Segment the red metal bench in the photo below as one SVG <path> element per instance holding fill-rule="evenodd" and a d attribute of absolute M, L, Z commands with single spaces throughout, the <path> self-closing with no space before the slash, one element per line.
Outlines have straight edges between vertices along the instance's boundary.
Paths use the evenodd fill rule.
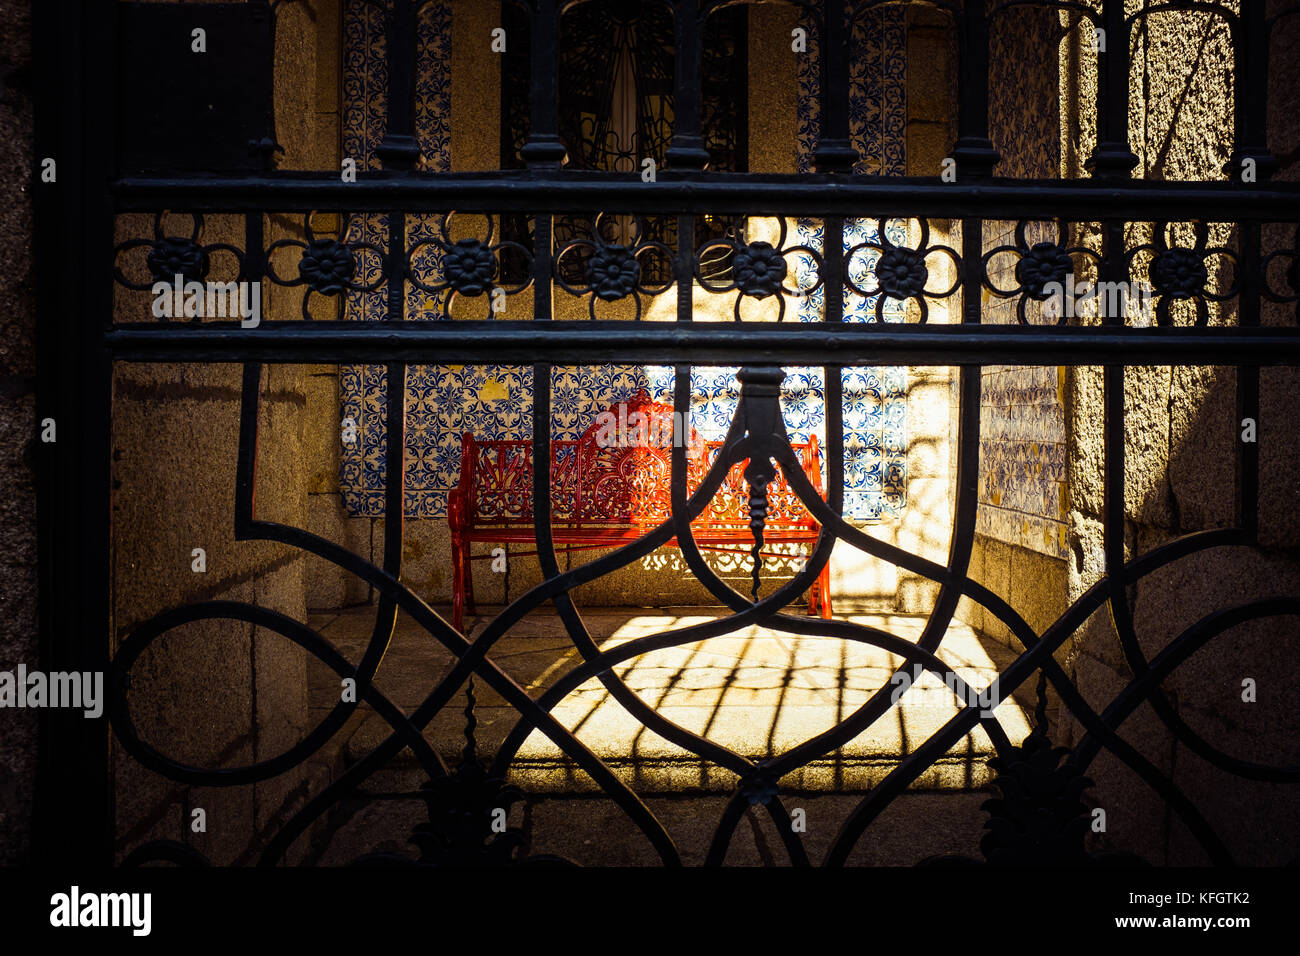
<path fill-rule="evenodd" d="M 669 517 L 673 410 L 642 391 L 625 403 L 601 413 L 577 441 L 551 441 L 550 483 L 553 539 L 559 552 L 612 548 L 644 535 Z M 448 508 L 453 564 L 453 624 L 461 629 L 465 607 L 475 614 L 471 561 L 491 559 L 491 554 L 471 555 L 471 543 L 534 543 L 532 503 L 532 446 L 529 440 L 481 440 L 464 433 L 459 484 L 449 493 Z M 735 464 L 705 511 L 692 522 L 693 535 L 701 550 L 749 554 L 752 547 L 743 460 Z M 819 525 L 792 491 L 779 468 L 768 488 L 769 510 L 764 529 L 764 544 L 811 543 L 819 536 Z M 687 446 L 687 494 L 695 492 L 724 443 L 700 440 L 692 428 Z M 809 443 L 792 444 L 813 487 L 824 497 L 816 436 Z M 830 618 L 829 569 L 825 567 L 810 590 L 808 614 Z"/>

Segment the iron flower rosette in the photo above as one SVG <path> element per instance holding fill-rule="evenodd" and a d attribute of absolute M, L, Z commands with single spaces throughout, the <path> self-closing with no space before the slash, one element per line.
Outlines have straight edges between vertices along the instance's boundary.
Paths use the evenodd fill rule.
<path fill-rule="evenodd" d="M 640 277 L 640 265 L 629 248 L 623 245 L 601 245 L 592 255 L 587 265 L 586 280 L 594 295 L 605 301 L 615 301 L 629 296 L 636 287 Z"/>
<path fill-rule="evenodd" d="M 154 280 L 160 282 L 172 282 L 177 274 L 187 281 L 199 281 L 206 272 L 206 256 L 202 248 L 193 239 L 186 237 L 165 236 L 156 239 L 146 260 L 146 264 Z"/>
<path fill-rule="evenodd" d="M 1038 242 L 1024 252 L 1015 267 L 1014 276 L 1024 294 L 1035 300 L 1042 301 L 1048 298 L 1049 294 L 1046 290 L 1049 285 L 1056 284 L 1063 288 L 1067 277 L 1073 271 L 1073 262 L 1067 250 L 1053 242 Z"/>
<path fill-rule="evenodd" d="M 1194 250 L 1182 248 L 1171 248 L 1157 255 L 1150 269 L 1151 282 L 1156 293 L 1170 298 L 1188 298 L 1198 295 L 1203 291 L 1208 280 L 1208 272 L 1203 257 Z"/>
<path fill-rule="evenodd" d="M 348 289 L 355 270 L 355 264 L 351 253 L 342 243 L 333 239 L 313 239 L 308 244 L 298 264 L 299 273 L 311 290 L 324 295 L 336 295 Z"/>
<path fill-rule="evenodd" d="M 491 290 L 496 269 L 495 256 L 490 248 L 479 239 L 467 238 L 458 241 L 446 250 L 444 260 L 448 285 L 457 293 L 468 296 L 479 296 Z"/>
<path fill-rule="evenodd" d="M 733 262 L 733 270 L 737 286 L 744 295 L 760 298 L 765 298 L 779 292 L 788 271 L 788 265 L 780 251 L 764 240 L 737 247 Z"/>
<path fill-rule="evenodd" d="M 907 247 L 893 246 L 883 250 L 876 264 L 876 274 L 881 290 L 891 298 L 902 300 L 919 296 L 924 291 L 929 272 L 922 255 L 916 250 Z"/>

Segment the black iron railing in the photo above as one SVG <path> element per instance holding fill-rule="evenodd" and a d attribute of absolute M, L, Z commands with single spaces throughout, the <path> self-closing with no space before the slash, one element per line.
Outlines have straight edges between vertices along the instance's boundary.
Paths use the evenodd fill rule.
<path fill-rule="evenodd" d="M 1137 182 L 1127 178 L 1136 160 L 1128 148 L 1129 30 L 1123 2 L 1034 4 L 1071 12 L 1108 32 L 1106 51 L 1099 54 L 1098 142 L 1087 181 L 1014 181 L 990 176 L 998 157 L 988 126 L 988 24 L 1022 2 L 928 4 L 950 13 L 960 55 L 956 180 L 854 177 L 847 100 L 848 20 L 882 4 L 839 0 L 810 4 L 823 35 L 820 171 L 803 177 L 700 172 L 708 157 L 700 127 L 700 23 L 727 3 L 676 1 L 675 125 L 666 168 L 655 177 L 565 172 L 557 102 L 559 0 L 522 3 L 530 22 L 531 111 L 524 170 L 474 175 L 417 173 L 409 87 L 415 53 L 408 42 L 388 43 L 394 92 L 382 154 L 390 170 L 342 183 L 335 172 L 111 178 L 111 145 L 84 138 L 85 199 L 53 212 L 71 232 L 85 218 L 85 289 L 60 291 L 46 278 L 50 301 L 63 301 L 47 382 L 78 382 L 63 408 L 90 439 L 56 468 L 79 509 L 46 525 L 46 593 L 73 580 L 98 593 L 80 617 L 46 616 L 52 661 L 102 662 L 107 579 L 106 474 L 110 362 L 238 362 L 244 365 L 236 518 L 239 539 L 280 541 L 354 573 L 379 594 L 373 638 L 356 666 L 305 625 L 265 608 L 219 601 L 176 608 L 137 627 L 113 657 L 112 731 L 130 754 L 172 780 L 207 786 L 241 786 L 283 773 L 320 749 L 358 705 L 340 701 L 303 741 L 278 757 L 236 770 L 187 766 L 153 749 L 133 728 L 125 674 L 152 641 L 185 622 L 218 617 L 249 622 L 291 639 L 358 687 L 358 696 L 391 726 L 391 735 L 298 812 L 266 847 L 262 862 L 275 864 L 309 824 L 408 747 L 430 777 L 429 862 L 465 861 L 482 850 L 499 862 L 510 861 L 486 826 L 491 809 L 513 798 L 501 781 L 527 734 L 538 728 L 627 812 L 667 864 L 680 861 L 667 830 L 638 796 L 550 712 L 566 693 L 594 677 L 651 731 L 736 775 L 738 785 L 717 827 L 709 860 L 720 863 L 744 809 L 765 806 L 796 864 L 809 861 L 780 796 L 782 778 L 853 739 L 892 707 L 888 685 L 836 726 L 772 760 L 752 760 L 675 724 L 636 696 L 614 670 L 638 654 L 755 626 L 874 644 L 964 687 L 936 653 L 963 596 L 998 618 L 1024 648 L 997 679 L 1004 699 L 1026 681 L 1048 685 L 1089 734 L 1066 761 L 1078 776 L 1105 747 L 1155 789 L 1218 863 L 1231 853 L 1176 783 L 1116 733 L 1138 704 L 1149 703 L 1175 736 L 1213 764 L 1244 778 L 1296 782 L 1300 769 L 1248 763 L 1217 751 L 1172 711 L 1159 683 L 1215 634 L 1249 619 L 1300 613 L 1294 596 L 1251 602 L 1210 615 L 1150 659 L 1137 642 L 1128 587 L 1155 571 L 1207 548 L 1254 544 L 1258 522 L 1259 445 L 1238 443 L 1235 526 L 1189 535 L 1134 558 L 1125 553 L 1124 366 L 1164 364 L 1234 365 L 1239 416 L 1259 418 L 1259 365 L 1300 364 L 1300 328 L 1261 324 L 1262 304 L 1300 302 L 1294 223 L 1300 223 L 1300 187 L 1273 181 L 1265 130 L 1269 20 L 1259 4 L 1158 3 L 1140 13 L 1198 9 L 1224 17 L 1231 26 L 1236 58 L 1234 174 L 1222 182 Z M 533 515 L 544 582 L 513 601 L 471 641 L 402 583 L 402 485 L 391 480 L 386 493 L 384 560 L 377 566 L 320 537 L 257 517 L 252 492 L 263 364 L 368 361 L 387 372 L 386 475 L 403 474 L 405 371 L 423 363 L 528 363 L 541 384 L 555 365 L 629 361 L 674 366 L 676 412 L 689 414 L 691 366 L 741 366 L 742 398 L 718 462 L 695 494 L 687 496 L 685 450 L 672 456 L 673 517 L 643 538 L 577 569 L 561 571 L 551 533 L 546 469 L 534 471 Z M 991 364 L 1104 365 L 1105 574 L 1050 627 L 1036 631 L 1008 601 L 971 579 L 980 439 L 980 368 Z M 700 285 L 701 253 L 686 240 L 667 248 L 672 282 L 653 293 L 675 298 L 675 321 L 560 321 L 553 316 L 557 269 L 554 218 L 604 213 L 676 215 L 675 237 L 694 237 L 696 219 L 708 215 L 819 219 L 828 239 L 812 256 L 825 303 L 820 322 L 696 322 L 703 296 L 792 299 L 808 290 L 750 271 L 719 292 Z M 844 520 L 840 371 L 854 365 L 958 365 L 959 423 L 953 529 L 947 562 L 929 561 L 879 540 Z M 109 243 L 113 215 L 166 211 L 243 217 L 243 242 L 221 244 L 238 266 L 236 280 L 301 287 L 303 297 L 340 295 L 361 249 L 330 238 L 296 274 L 269 270 L 268 215 L 329 212 L 388 216 L 387 246 L 377 249 L 390 310 L 382 322 L 312 321 L 306 305 L 266 314 L 256 329 L 230 322 L 113 322 L 112 269 L 120 301 L 174 270 L 204 278 L 216 249 L 199 245 L 196 228 Z M 1100 281 L 1142 281 L 1125 225 L 1144 222 L 1159 239 L 1147 273 L 1164 308 L 1153 326 L 1136 327 L 1117 311 L 1094 322 L 1028 320 L 1013 326 L 981 325 L 980 297 L 990 286 L 985 224 L 1008 219 L 1092 226 L 1103 240 L 1092 252 Z M 405 217 L 452 212 L 531 216 L 527 278 L 511 291 L 510 320 L 412 321 L 405 311 L 405 283 L 429 282 L 407 245 Z M 706 565 L 689 530 L 732 464 L 746 459 L 755 530 L 761 533 L 770 468 L 779 467 L 824 530 L 795 578 L 756 599 L 732 588 Z M 692 572 L 730 615 L 600 650 L 571 598 L 573 589 L 636 561 L 675 537 Z M 918 642 L 847 621 L 815 620 L 783 610 L 815 581 L 837 540 L 939 584 L 938 596 Z M 978 724 L 989 734 L 1007 776 L 1046 747 L 1043 713 L 1033 738 L 1016 747 L 994 717 L 971 705 L 900 762 L 847 819 L 825 862 L 839 864 L 888 803 Z M 471 761 L 450 769 L 421 732 L 475 680 L 494 689 L 519 715 L 485 777 Z M 583 660 L 535 700 L 492 660 L 492 647 L 525 613 L 550 602 Z M 874 269 L 875 291 L 855 288 L 848 271 L 857 250 L 842 247 L 846 220 L 956 220 L 950 290 L 924 263 L 941 243 L 889 247 L 889 269 Z M 1053 656 L 1092 613 L 1108 607 L 1135 679 L 1104 712 L 1090 707 Z M 399 611 L 417 622 L 458 659 L 416 710 L 404 715 L 373 683 Z M 779 412 L 781 366 L 820 365 L 826 377 L 826 500 L 803 478 Z M 1014 247 L 1019 287 L 1004 293 L 1041 301 L 1046 284 L 1074 269 L 1064 240 L 1057 248 Z M 1233 281 L 1213 287 L 1206 258 L 1226 252 L 1165 240 L 1168 222 L 1230 223 Z M 87 65 L 71 99 L 97 102 L 86 78 L 112 61 L 82 45 L 87 30 L 112 37 L 112 13 L 64 3 L 59 14 Z M 443 292 L 469 301 L 492 293 L 472 272 L 501 269 L 501 247 L 481 242 L 439 274 Z M 870 292 L 912 307 L 911 323 L 845 322 L 845 297 Z M 532 400 L 534 461 L 549 461 L 550 390 L 536 387 Z M 52 736 L 102 766 L 105 741 L 69 724 Z M 75 520 L 99 542 L 76 559 L 52 546 L 72 533 L 59 522 Z M 1079 813 L 1069 792 L 1039 795 L 1069 830 Z M 985 849 L 991 859 L 1046 853 L 1028 837 Z M 418 4 L 392 0 L 392 39 L 405 37 Z M 937 325 L 920 306 L 950 297 L 959 322 Z M 153 257 L 150 274 L 128 276 L 119 258 L 134 251 Z M 732 256 L 771 257 L 760 245 L 733 238 Z M 1246 185 L 1234 175 L 1243 159 L 1254 160 L 1259 180 Z M 467 806 L 477 824 L 456 830 Z M 1005 808 L 1012 830 L 1027 823 Z M 135 859 L 174 852 L 160 845 Z M 1082 859 L 1082 838 L 1065 858 Z M 1194 315 L 1167 306 L 1192 302 Z"/>

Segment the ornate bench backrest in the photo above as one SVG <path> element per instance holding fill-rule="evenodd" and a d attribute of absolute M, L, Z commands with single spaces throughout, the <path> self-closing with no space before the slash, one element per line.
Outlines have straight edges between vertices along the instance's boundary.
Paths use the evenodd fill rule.
<path fill-rule="evenodd" d="M 468 514 L 475 524 L 511 524 L 531 522 L 533 517 L 532 444 L 526 440 L 477 440 L 468 432 L 463 435 L 460 488 L 469 491 Z M 576 441 L 551 442 L 551 495 L 553 520 L 572 521 L 576 497 Z"/>
<path fill-rule="evenodd" d="M 643 390 L 628 400 L 601 412 L 577 441 L 577 463 L 580 473 L 577 501 L 577 522 L 586 525 L 657 525 L 669 517 L 671 500 L 671 461 L 674 444 L 686 444 L 688 490 L 695 490 L 706 469 L 705 448 L 694 429 L 676 420 L 672 407 L 651 400 Z"/>
<path fill-rule="evenodd" d="M 723 443 L 701 441 L 693 428 L 674 427 L 674 410 L 642 393 L 599 414 L 577 441 L 551 441 L 550 484 L 553 522 L 587 526 L 656 526 L 670 515 L 671 456 L 674 442 L 686 441 L 688 495 L 697 488 L 720 451 Z M 514 524 L 532 522 L 532 443 L 525 440 L 477 440 L 467 432 L 463 440 L 460 488 L 469 490 L 468 514 L 475 525 Z M 741 462 L 735 464 L 697 522 L 739 528 L 748 528 L 748 494 Z M 815 528 L 816 524 L 779 470 L 769 489 L 768 527 Z M 814 486 L 821 490 L 819 455 L 815 441 L 793 446 Z"/>

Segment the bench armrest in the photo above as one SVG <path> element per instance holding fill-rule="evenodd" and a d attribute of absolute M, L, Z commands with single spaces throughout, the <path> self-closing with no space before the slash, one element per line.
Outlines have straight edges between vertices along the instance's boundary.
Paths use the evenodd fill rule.
<path fill-rule="evenodd" d="M 805 473 L 820 496 L 824 499 L 826 495 L 826 490 L 822 478 L 820 449 L 817 434 L 811 434 L 806 449 L 807 458 L 804 464 Z"/>

